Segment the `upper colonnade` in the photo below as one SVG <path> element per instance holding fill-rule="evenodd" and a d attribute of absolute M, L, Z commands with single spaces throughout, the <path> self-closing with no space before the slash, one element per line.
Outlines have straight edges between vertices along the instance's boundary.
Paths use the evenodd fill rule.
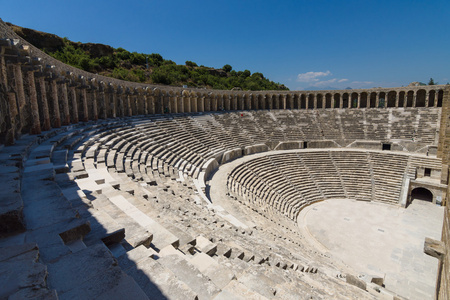
<path fill-rule="evenodd" d="M 412 86 L 396 88 L 380 88 L 349 90 L 307 91 L 233 91 L 198 89 L 188 89 L 177 87 L 152 85 L 129 82 L 90 73 L 67 65 L 49 56 L 20 38 L 4 23 L 0 20 L 0 34 L 3 38 L 0 42 L 0 131 L 1 143 L 12 144 L 18 134 L 29 132 L 35 134 L 65 125 L 92 120 L 147 114 L 187 113 L 229 110 L 271 109 L 313 109 L 407 107 L 442 107 L 445 85 L 429 86 Z"/>

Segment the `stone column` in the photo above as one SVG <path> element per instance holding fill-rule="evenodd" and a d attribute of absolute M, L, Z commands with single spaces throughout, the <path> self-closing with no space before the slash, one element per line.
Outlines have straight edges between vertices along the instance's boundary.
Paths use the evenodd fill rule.
<path fill-rule="evenodd" d="M 439 90 L 435 90 L 435 96 L 434 103 L 433 107 L 437 107 L 439 95 Z"/>
<path fill-rule="evenodd" d="M 399 104 L 399 92 L 396 91 L 395 94 L 395 107 L 398 108 Z"/>
<path fill-rule="evenodd" d="M 404 94 L 404 100 L 403 107 L 406 108 L 407 106 L 408 98 L 408 94 L 407 90 Z"/>
<path fill-rule="evenodd" d="M 357 93 L 357 108 L 359 109 L 361 105 L 361 93 Z"/>
<path fill-rule="evenodd" d="M 83 117 L 82 121 L 85 122 L 87 122 L 89 119 L 89 114 L 87 98 L 86 89 L 85 87 L 80 87 L 82 101 L 83 109 Z"/>
<path fill-rule="evenodd" d="M 378 108 L 379 106 L 380 93 L 378 92 L 376 92 L 376 99 L 375 108 Z"/>
<path fill-rule="evenodd" d="M 75 86 L 69 86 L 70 96 L 71 94 L 72 106 L 72 123 L 78 123 L 79 121 L 78 106 L 77 95 Z"/>
<path fill-rule="evenodd" d="M 306 101 L 305 105 L 305 109 L 308 110 L 309 108 L 309 94 L 306 94 L 305 99 L 305 103 Z"/>
<path fill-rule="evenodd" d="M 52 111 L 53 109 L 53 127 L 56 128 L 60 128 L 61 126 L 61 122 L 59 106 L 58 91 L 58 87 L 55 78 L 51 78 L 49 82 L 50 82 L 52 99 L 53 106 Z"/>
<path fill-rule="evenodd" d="M 115 87 L 111 87 L 110 91 L 111 95 L 110 93 L 112 107 L 111 112 L 112 118 L 116 118 L 117 116 L 117 102 L 118 104 L 117 98 L 117 94 L 115 89 L 113 88 Z"/>
<path fill-rule="evenodd" d="M 283 94 L 284 95 L 280 95 L 282 102 L 281 100 L 282 107 L 280 108 L 285 110 L 287 106 L 287 95 Z M 290 102 L 290 107 L 292 107 L 291 104 Z"/>
<path fill-rule="evenodd" d="M 342 109 L 343 107 L 343 94 L 339 94 L 340 98 L 339 104 L 339 108 Z"/>
<path fill-rule="evenodd" d="M 97 90 L 95 87 L 91 89 L 91 94 L 92 108 L 93 120 L 96 121 L 97 121 L 99 117 L 98 114 L 98 103 L 97 105 L 98 99 L 98 95 Z"/>
<path fill-rule="evenodd" d="M 42 130 L 46 131 L 51 129 L 50 116 L 48 106 L 47 93 L 45 84 L 44 75 L 43 74 L 39 74 L 38 80 L 40 88 L 41 102 L 41 106 L 42 110 L 43 118 Z"/>
<path fill-rule="evenodd" d="M 20 64 L 14 64 L 14 69 L 15 87 L 17 95 L 17 101 L 19 117 L 20 122 L 20 126 L 23 127 L 26 125 L 26 105 L 25 92 L 23 83 L 23 79 L 22 68 Z"/>
<path fill-rule="evenodd" d="M 41 132 L 40 120 L 39 113 L 39 108 L 37 100 L 37 95 L 36 91 L 35 80 L 34 71 L 29 70 L 31 71 L 27 71 L 28 82 L 29 88 L 29 95 L 31 112 L 32 120 L 32 124 L 30 132 L 32 134 L 40 134 Z"/>
<path fill-rule="evenodd" d="M 317 109 L 317 95 L 315 94 L 313 94 L 313 108 L 316 109 Z"/>
<path fill-rule="evenodd" d="M 133 114 L 132 97 L 134 97 L 130 94 L 128 93 L 125 95 L 126 99 L 125 108 L 125 112 L 126 116 L 132 116 Z"/>
<path fill-rule="evenodd" d="M 7 105 L 0 104 L 0 110 L 5 110 L 0 112 L 0 114 L 6 117 L 7 124 L 5 130 L 6 128 L 5 144 L 10 145 L 14 144 L 16 137 L 16 120 L 18 113 L 16 95 L 13 90 L 9 85 L 7 67 L 3 56 L 0 56 L 0 84 L 2 84 L 7 95 Z M 0 50 L 4 51 L 2 47 Z M 9 122 L 7 121 L 9 116 Z"/>
<path fill-rule="evenodd" d="M 352 108 L 352 94 L 350 93 L 348 93 L 348 103 L 347 108 Z"/>
<path fill-rule="evenodd" d="M 68 94 L 67 83 L 63 81 L 61 81 L 60 88 L 61 86 L 62 95 L 63 115 L 62 125 L 69 125 L 70 123 L 70 112 Z"/>
<path fill-rule="evenodd" d="M 184 112 L 189 113 L 191 112 L 190 95 L 189 96 L 188 92 L 183 91 L 182 94 L 182 101 L 184 109 Z"/>
<path fill-rule="evenodd" d="M 425 102 L 425 107 L 428 107 L 429 105 L 429 91 L 426 91 Z"/>
<path fill-rule="evenodd" d="M 412 107 L 416 107 L 417 96 L 417 92 L 415 91 L 413 91 L 413 100 Z"/>

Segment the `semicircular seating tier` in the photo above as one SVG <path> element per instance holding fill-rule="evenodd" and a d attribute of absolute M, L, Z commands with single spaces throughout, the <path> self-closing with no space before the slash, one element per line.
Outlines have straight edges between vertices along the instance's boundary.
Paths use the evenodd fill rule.
<path fill-rule="evenodd" d="M 246 161 L 234 168 L 228 176 L 227 185 L 230 192 L 256 210 L 271 214 L 275 212 L 286 216 L 295 221 L 302 208 L 318 201 L 336 198 L 348 198 L 361 201 L 373 201 L 391 204 L 401 204 L 401 194 L 404 187 L 406 178 L 415 179 L 415 171 L 418 165 L 433 166 L 436 170 L 441 170 L 441 160 L 421 155 L 413 155 L 396 152 L 388 152 L 364 150 L 336 149 L 329 150 L 316 149 L 276 154 L 270 154 Z"/>

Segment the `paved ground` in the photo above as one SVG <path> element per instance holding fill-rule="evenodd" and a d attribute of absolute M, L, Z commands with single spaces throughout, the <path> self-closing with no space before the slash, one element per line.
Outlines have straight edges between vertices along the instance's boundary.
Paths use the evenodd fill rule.
<path fill-rule="evenodd" d="M 408 299 L 433 299 L 438 263 L 436 259 L 422 253 L 425 236 L 440 240 L 443 218 L 443 208 L 428 202 L 416 200 L 406 209 L 383 204 L 362 202 L 345 199 L 335 199 L 314 204 L 304 209 L 299 216 L 299 226 L 305 235 L 310 234 L 311 239 L 316 245 L 319 250 L 326 251 L 335 258 L 340 260 L 362 274 L 371 275 L 385 275 L 385 282 L 386 288 Z"/>

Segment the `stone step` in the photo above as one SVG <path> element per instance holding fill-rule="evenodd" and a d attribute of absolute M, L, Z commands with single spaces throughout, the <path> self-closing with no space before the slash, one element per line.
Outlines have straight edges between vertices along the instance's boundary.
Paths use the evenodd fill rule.
<path fill-rule="evenodd" d="M 107 247 L 101 244 L 97 244 L 75 253 L 69 254 L 54 262 L 48 263 L 48 282 L 50 286 L 56 287 L 59 299 L 122 299 L 126 298 L 135 299 L 148 299 L 148 298 L 134 280 L 123 272 L 111 254 Z"/>
<path fill-rule="evenodd" d="M 194 292 L 198 294 L 199 299 L 213 299 L 221 290 L 212 282 L 210 278 L 201 273 L 195 266 L 191 264 L 181 255 L 176 254 L 172 254 L 161 257 L 157 260 L 160 264 L 171 270 L 179 279 L 187 284 Z"/>
<path fill-rule="evenodd" d="M 126 255 L 128 256 L 119 258 L 119 263 L 125 272 L 134 279 L 139 286 L 150 299 L 163 300 L 167 299 L 182 300 L 198 300 L 197 294 L 191 288 L 191 287 L 182 281 L 168 268 L 151 258 L 144 258 L 140 255 Z"/>
<path fill-rule="evenodd" d="M 121 195 L 115 195 L 117 196 L 110 197 L 109 200 L 126 214 L 138 223 L 139 225 L 153 233 L 153 238 L 152 243 L 157 249 L 161 249 L 169 245 L 173 245 L 176 249 L 179 245 L 179 239 L 168 230 L 160 224 L 131 204 L 126 198 Z"/>

